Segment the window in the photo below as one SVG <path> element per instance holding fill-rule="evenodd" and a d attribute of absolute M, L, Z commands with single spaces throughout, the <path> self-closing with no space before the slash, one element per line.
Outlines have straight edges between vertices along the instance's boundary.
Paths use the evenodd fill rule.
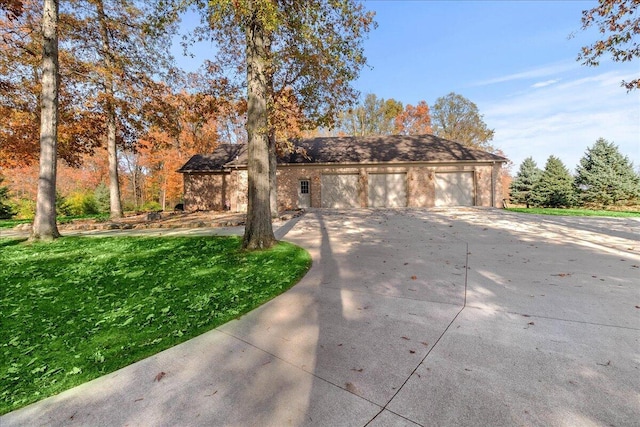
<path fill-rule="evenodd" d="M 309 194 L 309 180 L 301 180 L 300 183 L 300 194 Z"/>

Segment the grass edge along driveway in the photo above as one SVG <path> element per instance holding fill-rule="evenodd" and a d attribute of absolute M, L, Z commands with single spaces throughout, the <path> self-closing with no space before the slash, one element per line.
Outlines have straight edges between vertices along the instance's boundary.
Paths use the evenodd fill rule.
<path fill-rule="evenodd" d="M 241 239 L 237 237 L 210 237 L 118 237 L 100 238 L 66 237 L 50 243 L 29 243 L 23 240 L 0 238 L 0 414 L 4 414 L 126 366 L 199 335 L 246 313 L 290 288 L 305 275 L 311 264 L 310 255 L 303 249 L 283 241 L 269 251 L 241 252 Z"/>

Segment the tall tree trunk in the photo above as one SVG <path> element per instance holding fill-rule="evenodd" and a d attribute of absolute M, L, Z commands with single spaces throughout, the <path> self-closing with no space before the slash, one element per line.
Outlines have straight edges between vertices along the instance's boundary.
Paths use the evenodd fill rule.
<path fill-rule="evenodd" d="M 41 106 L 40 151 L 40 168 L 36 202 L 36 212 L 30 240 L 52 240 L 60 236 L 56 223 L 56 180 L 58 105 L 59 72 L 58 53 L 58 19 L 59 7 L 58 0 L 44 0 L 42 21 L 43 43 Z"/>
<path fill-rule="evenodd" d="M 103 1 L 97 0 L 96 5 L 100 29 L 102 48 L 102 53 L 106 69 L 105 82 L 105 89 L 106 99 L 105 108 L 107 124 L 107 147 L 109 171 L 110 207 L 110 218 L 119 218 L 123 217 L 122 210 L 118 172 L 118 164 L 116 140 L 116 112 L 114 103 L 115 95 L 115 87 L 113 73 L 114 66 L 111 55 L 112 53 Z"/>
<path fill-rule="evenodd" d="M 271 40 L 259 18 L 255 14 L 246 27 L 246 46 L 248 99 L 247 122 L 246 126 L 248 137 L 248 198 L 247 217 L 243 242 L 243 249 L 261 249 L 268 248 L 274 245 L 276 241 L 272 228 L 270 206 L 268 113 L 267 109 L 269 92 L 268 82 L 271 69 L 270 58 Z"/>

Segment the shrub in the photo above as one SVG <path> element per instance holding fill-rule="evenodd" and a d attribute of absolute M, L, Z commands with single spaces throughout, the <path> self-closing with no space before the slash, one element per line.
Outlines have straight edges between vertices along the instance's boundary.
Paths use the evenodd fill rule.
<path fill-rule="evenodd" d="M 93 192 L 73 192 L 66 198 L 65 205 L 67 215 L 77 216 L 86 215 L 90 215 L 100 213 L 98 205 L 94 196 Z"/>

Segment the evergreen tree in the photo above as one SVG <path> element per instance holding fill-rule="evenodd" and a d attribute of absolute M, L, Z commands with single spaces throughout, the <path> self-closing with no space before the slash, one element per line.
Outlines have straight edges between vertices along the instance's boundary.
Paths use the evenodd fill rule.
<path fill-rule="evenodd" d="M 587 149 L 576 169 L 576 176 L 575 183 L 578 190 L 579 201 L 583 204 L 589 206 L 604 206 L 633 201 L 640 196 L 640 177 L 633 171 L 633 165 L 626 156 L 622 155 L 615 144 L 600 137 L 593 146 Z"/>
<path fill-rule="evenodd" d="M 545 168 L 536 184 L 534 186 L 531 192 L 531 203 L 537 206 L 548 207 L 569 207 L 573 205 L 575 201 L 575 193 L 573 179 L 569 172 L 561 160 L 554 156 L 550 156 L 546 163 Z"/>
<path fill-rule="evenodd" d="M 527 208 L 529 208 L 530 204 L 531 191 L 543 172 L 538 167 L 532 157 L 527 157 L 521 164 L 516 176 L 510 186 L 510 197 L 512 202 L 520 204 L 526 204 Z"/>
<path fill-rule="evenodd" d="M 9 198 L 9 191 L 8 187 L 4 186 L 0 186 L 0 219 L 7 219 L 11 218 L 14 214 L 13 210 L 12 210 L 11 206 L 7 203 Z M 2 182 L 4 178 L 0 177 L 0 185 Z"/>

